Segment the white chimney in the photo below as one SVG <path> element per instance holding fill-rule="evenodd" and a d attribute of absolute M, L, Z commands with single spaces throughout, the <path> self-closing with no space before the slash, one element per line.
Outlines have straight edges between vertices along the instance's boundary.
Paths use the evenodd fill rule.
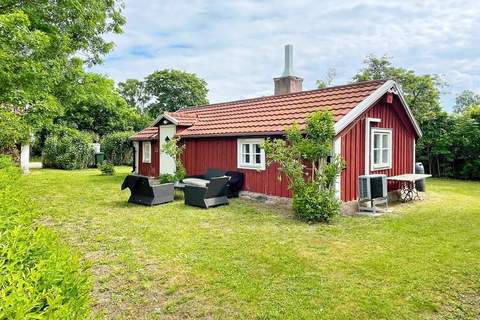
<path fill-rule="evenodd" d="M 282 77 L 293 76 L 293 45 L 289 44 L 288 44 L 286 45 L 285 46 L 285 64 L 284 71 L 282 75 Z"/>

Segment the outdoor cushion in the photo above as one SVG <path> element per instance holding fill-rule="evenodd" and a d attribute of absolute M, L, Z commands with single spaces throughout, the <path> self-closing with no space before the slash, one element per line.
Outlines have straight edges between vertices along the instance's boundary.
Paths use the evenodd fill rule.
<path fill-rule="evenodd" d="M 183 178 L 183 183 L 187 185 L 191 185 L 195 186 L 206 187 L 206 185 L 211 181 L 207 180 L 198 178 L 185 178 L 184 180 Z"/>

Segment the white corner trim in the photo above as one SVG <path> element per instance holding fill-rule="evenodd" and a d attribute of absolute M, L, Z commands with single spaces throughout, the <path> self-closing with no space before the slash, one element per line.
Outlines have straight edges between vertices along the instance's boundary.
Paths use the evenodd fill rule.
<path fill-rule="evenodd" d="M 364 153 L 364 157 L 365 162 L 364 174 L 369 176 L 370 172 L 370 144 L 371 136 L 370 138 L 371 124 L 372 122 L 376 123 L 380 123 L 382 119 L 376 118 L 366 118 L 365 121 L 365 140 L 364 147 L 365 145 Z"/>
<path fill-rule="evenodd" d="M 419 126 L 414 117 L 403 96 L 402 91 L 395 81 L 391 80 L 388 80 L 354 108 L 338 121 L 334 126 L 335 130 L 335 134 L 337 135 L 356 119 L 365 111 L 378 101 L 383 95 L 390 91 L 397 91 L 401 101 L 409 117 L 418 136 L 421 137 L 422 133 Z"/>
<path fill-rule="evenodd" d="M 266 162 L 265 151 L 262 147 L 260 150 L 260 159 L 261 163 L 259 164 L 247 164 L 243 163 L 242 158 L 242 151 L 241 153 L 242 148 L 242 144 L 263 144 L 265 140 L 264 138 L 241 138 L 237 139 L 237 168 L 241 169 L 258 170 L 264 171 L 266 168 Z M 253 153 L 249 154 L 253 155 Z"/>
<path fill-rule="evenodd" d="M 415 174 L 416 160 L 416 153 L 415 155 L 416 147 L 416 141 L 417 140 L 413 139 L 413 155 L 412 153 L 413 157 L 413 169 L 412 173 Z"/>
<path fill-rule="evenodd" d="M 336 137 L 334 140 L 334 154 L 338 156 L 341 156 L 341 149 L 342 137 Z M 338 199 L 341 199 L 341 173 L 337 176 L 335 184 L 336 195 Z"/>

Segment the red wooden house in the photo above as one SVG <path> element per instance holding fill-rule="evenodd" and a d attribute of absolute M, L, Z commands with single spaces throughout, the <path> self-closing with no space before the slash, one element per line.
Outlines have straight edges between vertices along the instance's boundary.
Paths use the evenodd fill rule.
<path fill-rule="evenodd" d="M 174 161 L 158 149 L 160 145 L 174 136 L 180 137 L 186 147 L 183 160 L 188 174 L 200 174 L 211 168 L 242 171 L 245 175 L 244 190 L 272 196 L 291 197 L 286 179 L 280 179 L 277 165 L 266 165 L 264 151 L 259 147 L 265 138 L 281 138 L 285 128 L 295 122 L 304 127 L 306 117 L 316 110 L 329 110 L 334 114 L 336 136 L 334 144 L 335 153 L 341 155 L 348 165 L 336 183 L 340 198 L 344 201 L 356 200 L 358 196 L 358 176 L 364 174 L 383 173 L 389 176 L 414 172 L 415 154 L 415 141 L 421 136 L 421 132 L 396 83 L 392 80 L 370 81 L 307 91 L 301 91 L 302 79 L 289 74 L 291 60 L 286 59 L 286 71 L 282 77 L 275 79 L 275 95 L 244 100 L 182 109 L 173 113 L 165 113 L 159 116 L 152 125 L 132 137 L 136 150 L 136 173 L 155 177 L 162 173 L 172 173 L 175 169 Z M 390 184 L 389 189 L 395 189 L 396 185 Z"/>

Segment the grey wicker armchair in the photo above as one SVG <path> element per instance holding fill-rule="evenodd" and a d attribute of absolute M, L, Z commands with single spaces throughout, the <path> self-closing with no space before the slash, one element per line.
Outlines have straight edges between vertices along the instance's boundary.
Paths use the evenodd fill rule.
<path fill-rule="evenodd" d="M 174 183 L 169 183 L 159 184 L 145 176 L 137 175 L 132 175 L 126 177 L 122 185 L 121 190 L 129 188 L 131 192 L 131 195 L 128 202 L 146 205 L 150 206 L 164 203 L 174 201 Z"/>
<path fill-rule="evenodd" d="M 184 193 L 184 200 L 186 205 L 195 206 L 203 208 L 207 208 L 220 205 L 228 204 L 228 200 L 227 195 L 228 191 L 227 184 L 230 177 L 224 176 L 222 177 L 212 177 L 209 181 L 195 185 L 191 184 L 185 184 Z"/>

